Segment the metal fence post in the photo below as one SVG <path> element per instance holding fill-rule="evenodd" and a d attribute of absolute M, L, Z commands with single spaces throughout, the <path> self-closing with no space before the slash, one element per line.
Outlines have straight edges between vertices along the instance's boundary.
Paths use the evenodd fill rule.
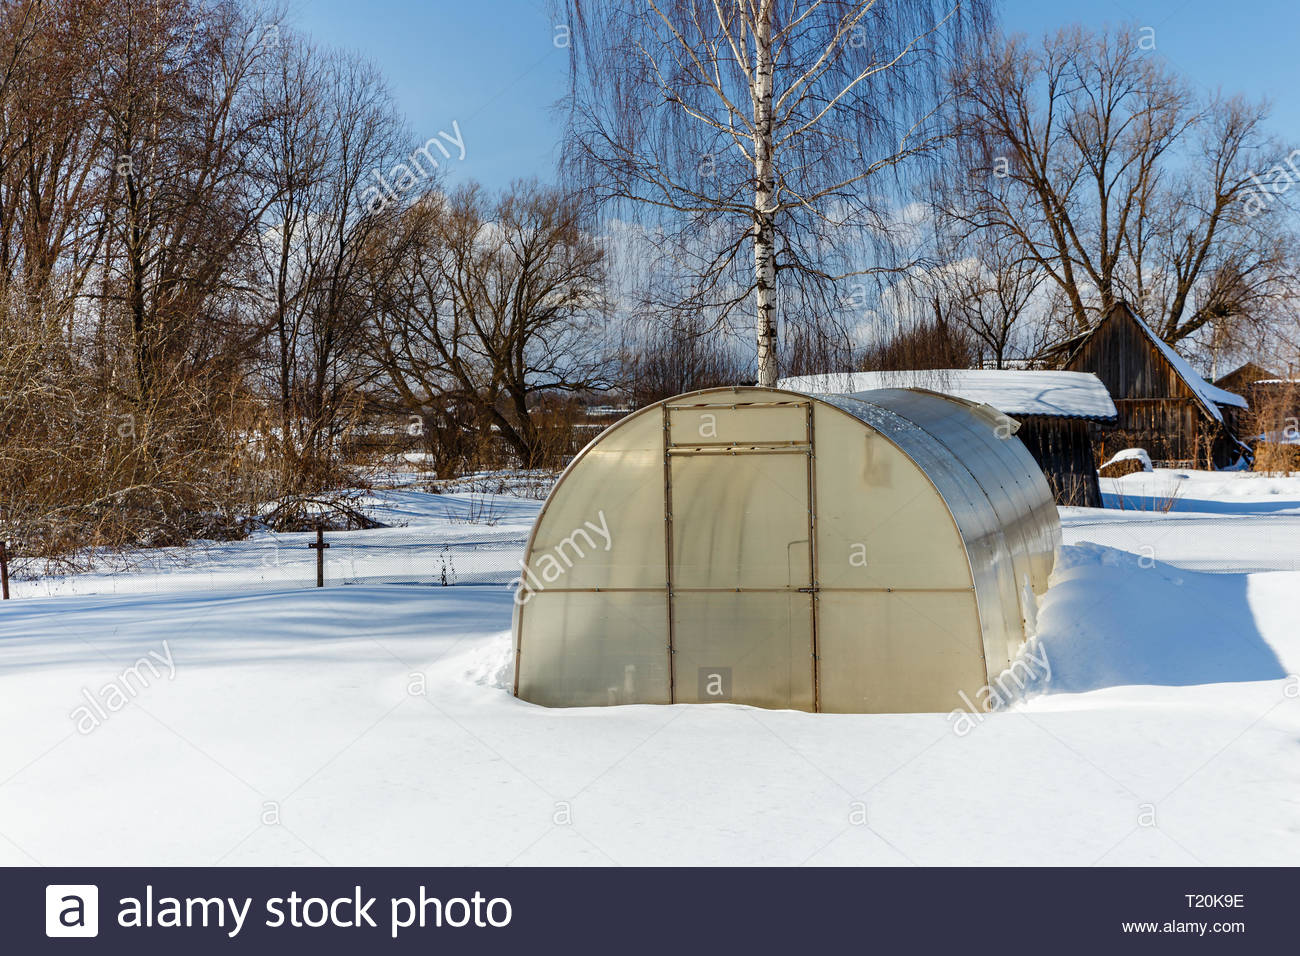
<path fill-rule="evenodd" d="M 10 600 L 8 564 L 8 549 L 7 542 L 0 538 L 0 590 L 2 590 L 3 600 Z"/>

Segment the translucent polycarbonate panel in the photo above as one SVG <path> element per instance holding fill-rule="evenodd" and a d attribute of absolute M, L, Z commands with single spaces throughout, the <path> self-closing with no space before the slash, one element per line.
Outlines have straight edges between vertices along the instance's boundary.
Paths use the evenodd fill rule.
<path fill-rule="evenodd" d="M 680 403 L 669 400 L 668 407 L 671 440 L 674 445 L 753 444 L 803 442 L 807 440 L 807 401 L 800 403 L 797 398 L 788 397 L 784 400 L 793 404 L 772 404 L 783 400 L 781 396 L 768 393 L 748 394 L 739 391 L 708 394 L 695 400 Z"/>
<path fill-rule="evenodd" d="M 516 646 L 518 653 L 518 694 L 522 699 L 549 706 L 589 706 L 635 703 L 669 703 L 667 601 L 665 592 L 553 592 L 536 593 L 516 614 Z"/>
<path fill-rule="evenodd" d="M 528 553 L 528 582 L 532 588 L 662 587 L 666 585 L 664 519 L 663 422 L 661 410 L 653 408 L 610 429 L 578 457 L 556 485 L 536 525 Z"/>
<path fill-rule="evenodd" d="M 1004 595 L 1001 616 L 1007 621 L 1008 633 L 1000 654 L 989 648 L 990 675 L 996 674 L 1014 658 L 1027 633 L 1027 624 L 1036 617 L 1036 593 L 1044 593 L 1060 540 L 1058 513 L 1046 480 L 1022 443 L 1011 435 L 1005 415 L 952 397 L 911 390 L 886 390 L 869 393 L 868 401 L 885 406 L 925 429 L 971 474 L 988 499 L 996 518 L 997 531 L 988 541 L 968 538 L 968 549 L 973 559 L 990 552 L 995 560 L 983 573 L 997 578 L 998 593 Z M 985 617 L 992 617 L 996 609 L 984 607 Z M 1005 601 L 1008 590 L 1015 595 L 1014 603 Z M 1011 561 L 999 560 L 1004 547 Z"/>
<path fill-rule="evenodd" d="M 811 595 L 796 592 L 684 593 L 674 593 L 675 690 L 677 702 L 732 702 L 767 708 L 813 710 Z"/>
<path fill-rule="evenodd" d="M 891 397 L 891 406 L 927 429 L 977 479 L 996 515 L 998 533 L 989 541 L 971 540 L 968 550 L 976 557 L 992 547 L 997 555 L 1005 549 L 1011 561 L 993 560 L 988 570 L 997 575 L 1008 631 L 1006 644 L 999 655 L 989 651 L 990 677 L 999 672 L 1014 658 L 1026 636 L 1026 596 L 1035 592 L 1036 564 L 1032 540 L 1037 522 L 1032 503 L 1033 478 L 1043 483 L 1043 501 L 1055 517 L 1055 506 L 1040 471 L 1019 440 L 1012 436 L 1005 417 L 998 413 L 989 415 L 957 399 L 920 392 L 901 391 Z M 995 610 L 987 607 L 985 616 L 992 616 Z M 1015 600 L 1004 598 L 1009 591 Z"/>
<path fill-rule="evenodd" d="M 887 390 L 873 393 L 869 400 L 884 405 L 927 430 L 951 451 L 980 484 L 994 508 L 1017 565 L 1018 582 L 1028 573 L 1034 592 L 1044 593 L 1060 540 L 1059 519 L 1049 485 L 1032 456 L 1007 425 L 1009 420 L 998 412 L 947 396 L 911 390 Z"/>
<path fill-rule="evenodd" d="M 804 587 L 810 585 L 807 454 L 715 454 L 672 456 L 672 494 L 673 588 Z"/>
<path fill-rule="evenodd" d="M 822 709 L 850 711 L 949 711 L 957 689 L 972 697 L 1006 666 L 1023 639 L 1021 583 L 1029 593 L 1044 584 L 1061 531 L 1045 481 L 1018 441 L 991 438 L 992 423 L 971 406 L 942 397 L 890 392 L 868 401 L 832 396 L 813 401 L 815 490 L 809 501 L 807 454 L 671 454 L 676 698 L 681 701 L 728 699 L 769 707 L 813 708 L 811 595 L 795 590 L 812 584 L 808 552 L 808 511 L 815 505 L 820 617 Z M 669 700 L 669 678 L 665 545 L 664 448 L 666 433 L 692 447 L 727 444 L 779 445 L 807 438 L 807 411 L 791 393 L 738 387 L 683 396 L 632 416 L 587 447 L 556 486 L 535 528 L 527 567 L 538 590 L 516 617 L 520 697 L 556 706 Z M 562 591 L 568 588 L 640 587 L 651 591 Z M 668 411 L 666 405 L 709 406 Z"/>
<path fill-rule="evenodd" d="M 975 588 L 986 661 L 994 675 L 1009 664 L 1008 648 L 1019 647 L 1025 638 L 1018 597 L 1014 584 L 1014 568 L 1011 553 L 996 514 L 986 494 L 969 469 L 927 430 L 880 404 L 839 396 L 828 396 L 827 401 L 854 414 L 894 441 L 923 469 L 941 495 L 960 533 Z"/>
<path fill-rule="evenodd" d="M 962 693 L 974 701 L 987 680 L 973 592 L 821 592 L 819 597 L 820 706 L 823 712 L 868 713 L 949 712 L 963 708 Z"/>
<path fill-rule="evenodd" d="M 888 438 L 838 409 L 819 404 L 815 416 L 818 585 L 822 587 L 970 587 L 970 567 L 960 535 L 946 504 L 924 472 Z"/>

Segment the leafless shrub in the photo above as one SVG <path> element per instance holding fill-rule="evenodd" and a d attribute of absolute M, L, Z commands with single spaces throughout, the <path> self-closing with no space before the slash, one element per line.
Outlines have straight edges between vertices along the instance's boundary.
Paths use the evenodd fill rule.
<path fill-rule="evenodd" d="M 1161 492 L 1149 497 L 1145 496 L 1128 497 L 1121 485 L 1115 484 L 1113 493 L 1119 510 L 1129 510 L 1153 512 L 1166 514 L 1172 511 L 1182 495 L 1182 486 L 1178 484 L 1169 485 Z"/>
<path fill-rule="evenodd" d="M 21 555 L 51 559 L 56 566 L 85 568 L 99 552 L 180 544 L 197 538 L 218 539 L 243 536 L 248 528 L 248 505 L 261 489 L 257 464 L 240 441 L 235 424 L 248 405 L 237 387 L 229 381 L 156 379 L 154 399 L 145 405 L 97 388 L 98 372 L 75 360 L 60 339 L 41 338 L 30 322 L 9 321 L 0 332 L 0 499 L 0 528 Z"/>
<path fill-rule="evenodd" d="M 672 396 L 701 389 L 741 384 L 748 380 L 751 374 L 740 360 L 725 336 L 711 329 L 696 316 L 681 316 L 665 323 L 647 315 L 629 331 L 621 349 L 619 380 L 633 408 L 640 408 Z"/>
<path fill-rule="evenodd" d="M 311 531 L 319 528 L 334 531 L 378 528 L 384 526 L 369 516 L 361 500 L 361 492 L 350 489 L 345 491 L 328 492 L 312 495 L 294 494 L 260 505 L 258 517 L 260 522 L 272 530 L 280 532 Z"/>
<path fill-rule="evenodd" d="M 960 369 L 972 367 L 977 354 L 977 346 L 967 330 L 948 321 L 936 303 L 935 317 L 902 328 L 883 341 L 867 347 L 863 356 L 861 368 L 866 371 L 889 371 L 919 369 Z"/>
<path fill-rule="evenodd" d="M 1289 475 L 1300 471 L 1300 384 L 1287 381 L 1283 382 L 1257 384 L 1251 391 L 1250 433 L 1258 438 L 1254 446 L 1254 471 L 1277 475 Z"/>

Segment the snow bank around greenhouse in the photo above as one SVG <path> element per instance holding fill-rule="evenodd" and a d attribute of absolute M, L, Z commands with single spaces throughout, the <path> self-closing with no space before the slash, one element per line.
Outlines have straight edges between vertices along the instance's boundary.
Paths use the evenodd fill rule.
<path fill-rule="evenodd" d="M 1039 615 L 1039 638 L 1052 665 L 1051 692 L 1082 692 L 1106 687 L 1146 685 L 1179 686 L 1286 679 L 1290 668 L 1300 668 L 1300 634 L 1294 624 L 1294 607 L 1275 607 L 1256 593 L 1252 601 L 1250 575 L 1200 573 L 1174 567 L 1149 556 L 1086 543 L 1062 548 L 1050 590 Z"/>

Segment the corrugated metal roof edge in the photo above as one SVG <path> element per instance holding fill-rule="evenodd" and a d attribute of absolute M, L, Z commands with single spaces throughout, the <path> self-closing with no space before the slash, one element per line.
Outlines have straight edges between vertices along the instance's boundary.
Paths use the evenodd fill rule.
<path fill-rule="evenodd" d="M 1056 414 L 1024 413 L 1005 413 L 1016 419 L 1031 419 L 1036 418 L 1092 421 L 1105 424 L 1113 424 L 1119 421 L 1118 411 L 1115 415 L 1103 416 L 1063 412 Z"/>

